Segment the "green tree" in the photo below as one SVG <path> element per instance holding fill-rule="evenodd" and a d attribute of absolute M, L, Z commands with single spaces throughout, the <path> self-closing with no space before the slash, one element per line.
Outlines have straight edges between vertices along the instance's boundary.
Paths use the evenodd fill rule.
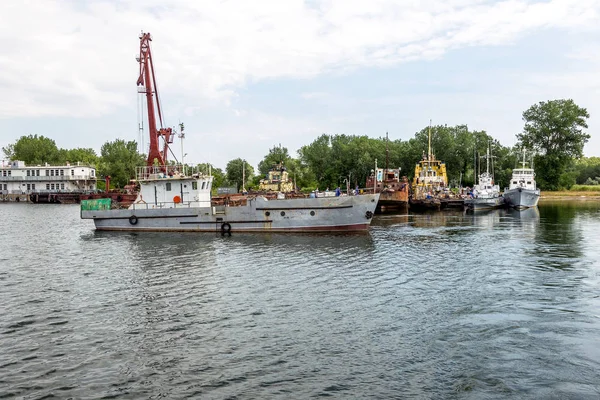
<path fill-rule="evenodd" d="M 116 141 L 104 143 L 101 148 L 101 158 L 97 169 L 101 177 L 110 176 L 111 180 L 115 187 L 124 187 L 131 179 L 135 178 L 136 168 L 137 167 L 146 165 L 146 156 L 138 153 L 136 141 L 126 141 L 119 139 L 114 140 Z"/>
<path fill-rule="evenodd" d="M 215 194 L 217 193 L 217 188 L 222 187 L 226 183 L 226 179 L 225 174 L 222 169 L 214 167 L 212 164 L 206 163 L 196 164 L 193 169 L 193 173 L 199 173 L 207 175 L 213 175 L 212 193 Z"/>
<path fill-rule="evenodd" d="M 281 162 L 285 166 L 287 166 L 290 159 L 291 158 L 286 147 L 282 147 L 280 146 L 274 146 L 264 158 L 258 165 L 259 173 L 263 176 L 267 175 L 270 169 L 275 165 Z"/>
<path fill-rule="evenodd" d="M 229 184 L 235 185 L 238 191 L 242 189 L 242 186 L 246 186 L 246 190 L 248 188 L 249 184 L 252 180 L 254 173 L 254 169 L 247 161 L 240 158 L 238 158 L 228 162 L 226 168 L 226 178 Z M 243 179 L 244 169 L 245 171 L 245 185 L 243 185 Z"/>
<path fill-rule="evenodd" d="M 569 168 L 575 159 L 582 157 L 584 145 L 591 137 L 582 130 L 588 128 L 587 121 L 589 115 L 586 109 L 578 106 L 570 99 L 566 99 L 543 102 L 533 105 L 523 113 L 524 127 L 523 132 L 517 135 L 520 145 L 536 153 L 535 161 L 536 177 L 541 188 L 547 190 L 557 190 L 567 182 L 571 182 L 571 178 L 563 178 L 563 185 L 561 185 L 561 177 Z"/>
<path fill-rule="evenodd" d="M 80 162 L 92 165 L 96 165 L 98 161 L 98 157 L 96 153 L 93 149 L 89 148 L 76 148 L 74 149 L 59 149 L 59 155 L 60 163 L 63 164 L 67 162 L 73 163 Z"/>
<path fill-rule="evenodd" d="M 58 164 L 60 161 L 60 153 L 54 140 L 41 136 L 31 134 L 27 136 L 23 136 L 13 144 L 2 149 L 6 157 L 12 160 L 18 160 L 23 161 L 27 164 L 32 165 L 49 163 L 50 164 Z"/>

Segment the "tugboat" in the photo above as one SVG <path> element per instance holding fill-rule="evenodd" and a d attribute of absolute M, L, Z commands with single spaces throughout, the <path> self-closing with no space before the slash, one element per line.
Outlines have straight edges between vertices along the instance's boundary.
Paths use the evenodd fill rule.
<path fill-rule="evenodd" d="M 466 208 L 473 211 L 499 208 L 504 205 L 504 199 L 500 192 L 499 185 L 494 185 L 494 178 L 492 173 L 490 173 L 490 160 L 491 158 L 489 146 L 488 147 L 486 155 L 482 157 L 486 158 L 486 172 L 479 175 L 478 184 L 473 187 L 471 198 L 466 199 L 464 202 Z"/>
<path fill-rule="evenodd" d="M 536 188 L 535 173 L 533 168 L 526 168 L 525 150 L 523 154 L 522 168 L 514 169 L 512 175 L 510 182 L 509 187 L 505 189 L 503 196 L 507 205 L 519 209 L 523 209 L 537 206 L 540 196 L 540 190 Z"/>
<path fill-rule="evenodd" d="M 140 37 L 140 76 L 137 84 L 144 87 L 142 93 L 146 93 L 150 138 L 149 154 L 147 165 L 136 169 L 136 180 L 140 185 L 140 190 L 135 202 L 126 209 L 114 209 L 110 198 L 81 201 L 81 219 L 92 219 L 97 230 L 214 232 L 229 236 L 233 232 L 317 232 L 362 231 L 368 230 L 380 195 L 376 193 L 353 196 L 320 197 L 270 200 L 261 195 L 249 196 L 243 204 L 214 206 L 211 201 L 212 176 L 200 174 L 190 176 L 184 175 L 182 166 L 167 163 L 167 158 L 172 132 L 170 128 L 157 129 L 154 98 L 158 98 L 150 49 L 150 33 L 143 33 Z M 163 150 L 159 149 L 159 140 L 162 136 L 164 143 Z M 156 108 L 162 122 L 161 108 Z"/>
<path fill-rule="evenodd" d="M 427 155 L 423 154 L 422 158 L 415 167 L 415 174 L 413 179 L 412 192 L 410 199 L 410 205 L 411 209 L 421 209 L 440 210 L 442 204 L 439 195 L 448 191 L 448 182 L 445 163 L 435 158 L 431 151 L 431 125 L 429 131 L 429 142 Z"/>

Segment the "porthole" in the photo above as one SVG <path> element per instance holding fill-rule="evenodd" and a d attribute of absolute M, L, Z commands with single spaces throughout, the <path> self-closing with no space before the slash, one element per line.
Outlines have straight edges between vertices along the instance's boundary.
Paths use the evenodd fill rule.
<path fill-rule="evenodd" d="M 311 211 L 310 214 L 311 216 L 315 216 L 315 212 L 313 211 Z"/>
<path fill-rule="evenodd" d="M 282 210 L 280 214 L 282 217 L 285 216 L 285 212 L 283 211 Z"/>
<path fill-rule="evenodd" d="M 269 217 L 270 216 L 270 212 L 268 211 L 266 211 L 265 214 L 265 216 Z"/>

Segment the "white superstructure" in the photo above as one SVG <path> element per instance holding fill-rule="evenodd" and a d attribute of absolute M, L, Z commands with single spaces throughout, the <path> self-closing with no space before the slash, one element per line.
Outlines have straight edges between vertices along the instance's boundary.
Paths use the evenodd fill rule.
<path fill-rule="evenodd" d="M 28 166 L 22 161 L 3 161 L 0 167 L 0 194 L 7 194 L 60 193 L 67 193 L 93 191 L 97 188 L 96 183 L 96 171 L 94 167 L 79 162 L 75 164 L 66 163 L 66 165 L 54 166 L 48 164 L 42 165 Z"/>

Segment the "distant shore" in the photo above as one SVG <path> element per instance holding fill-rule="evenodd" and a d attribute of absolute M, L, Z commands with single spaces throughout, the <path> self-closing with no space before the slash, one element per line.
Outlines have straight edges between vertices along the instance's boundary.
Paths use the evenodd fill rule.
<path fill-rule="evenodd" d="M 558 200 L 562 199 L 567 200 L 600 200 L 600 191 L 542 191 L 540 200 Z"/>

